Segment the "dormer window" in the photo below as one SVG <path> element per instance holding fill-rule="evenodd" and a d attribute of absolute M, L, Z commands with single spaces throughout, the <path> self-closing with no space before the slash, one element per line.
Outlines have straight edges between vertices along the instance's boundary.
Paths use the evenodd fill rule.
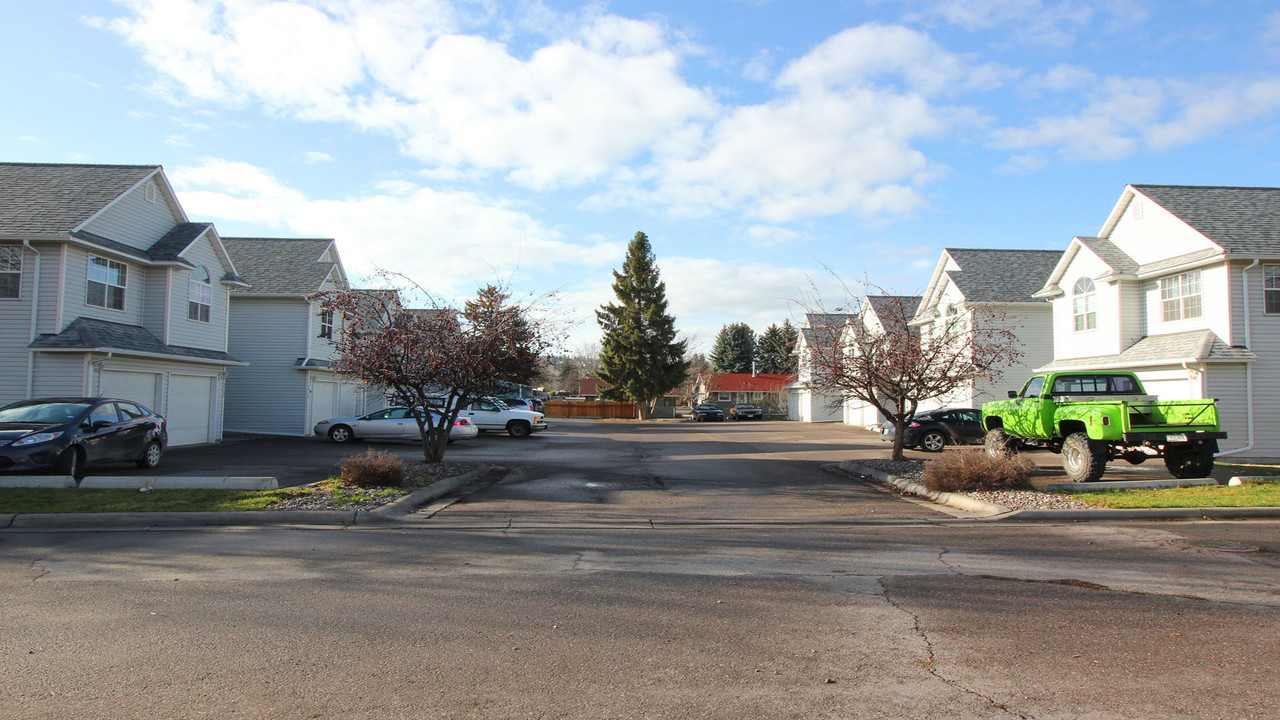
<path fill-rule="evenodd" d="M 116 310 L 124 310 L 125 294 L 127 279 L 127 266 L 119 262 L 91 255 L 88 260 L 86 305 Z"/>
<path fill-rule="evenodd" d="M 1195 270 L 1174 276 L 1160 279 L 1160 287 L 1164 322 L 1168 322 L 1201 317 L 1202 313 L 1202 294 L 1201 271 Z"/>
<path fill-rule="evenodd" d="M 188 318 L 193 321 L 208 323 L 210 319 L 212 292 L 209 271 L 202 266 L 198 266 L 191 271 L 189 282 Z"/>
<path fill-rule="evenodd" d="M 319 337 L 332 340 L 334 328 L 334 314 L 332 310 L 325 310 L 320 315 L 320 328 Z"/>
<path fill-rule="evenodd" d="M 1072 293 L 1072 301 L 1074 328 L 1074 332 L 1083 332 L 1096 329 L 1097 325 L 1096 287 L 1091 278 L 1083 277 L 1075 283 Z"/>
<path fill-rule="evenodd" d="M 18 246 L 0 246 L 0 299 L 19 299 L 20 293 L 23 249 Z"/>

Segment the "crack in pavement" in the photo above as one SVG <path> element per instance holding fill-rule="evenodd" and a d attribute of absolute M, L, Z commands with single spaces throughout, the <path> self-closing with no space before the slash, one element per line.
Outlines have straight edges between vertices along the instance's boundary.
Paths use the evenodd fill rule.
<path fill-rule="evenodd" d="M 913 632 L 924 643 L 926 656 L 921 665 L 927 673 L 947 686 L 982 700 L 995 709 L 1022 720 L 1031 720 L 1033 716 L 1025 715 L 1015 711 L 991 697 L 943 675 L 936 667 L 936 656 L 932 640 L 921 625 L 919 615 L 907 609 L 892 597 L 889 588 L 884 584 L 883 577 L 876 580 L 881 590 L 881 595 L 891 607 L 911 619 Z"/>

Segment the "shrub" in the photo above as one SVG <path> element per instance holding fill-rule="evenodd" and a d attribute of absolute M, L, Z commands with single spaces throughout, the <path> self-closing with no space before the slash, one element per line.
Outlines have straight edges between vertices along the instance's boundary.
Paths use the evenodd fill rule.
<path fill-rule="evenodd" d="M 938 492 L 961 492 L 1009 489 L 1026 483 L 1034 475 L 1036 468 L 1033 462 L 1024 456 L 1016 455 L 1001 457 L 992 457 L 982 450 L 943 453 L 939 459 L 928 463 L 923 476 L 923 483 L 928 489 Z"/>
<path fill-rule="evenodd" d="M 340 476 L 344 482 L 363 488 L 376 487 L 394 487 L 403 485 L 406 475 L 406 462 L 388 452 L 370 449 L 363 455 L 350 456 L 343 459 L 340 464 Z"/>

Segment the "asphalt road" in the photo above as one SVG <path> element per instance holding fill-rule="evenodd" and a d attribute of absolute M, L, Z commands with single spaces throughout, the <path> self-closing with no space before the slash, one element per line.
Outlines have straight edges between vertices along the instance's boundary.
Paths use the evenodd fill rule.
<path fill-rule="evenodd" d="M 1279 716 L 1280 524 L 1263 522 L 1016 525 L 974 523 L 822 469 L 823 463 L 884 450 L 838 428 L 777 423 L 702 425 L 573 422 L 525 442 L 487 436 L 468 450 L 475 457 L 502 457 L 515 472 L 506 479 L 408 525 L 380 529 L 280 528 L 73 532 L 0 532 L 0 664 L 0 718 L 805 718 L 828 717 L 957 718 L 1273 718 Z"/>

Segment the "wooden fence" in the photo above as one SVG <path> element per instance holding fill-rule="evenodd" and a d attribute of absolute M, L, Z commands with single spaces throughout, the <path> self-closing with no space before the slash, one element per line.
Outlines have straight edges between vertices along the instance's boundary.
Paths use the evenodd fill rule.
<path fill-rule="evenodd" d="M 623 419 L 633 419 L 637 417 L 635 403 L 631 402 L 599 401 L 576 401 L 550 400 L 544 402 L 545 414 L 549 417 L 576 418 Z"/>

